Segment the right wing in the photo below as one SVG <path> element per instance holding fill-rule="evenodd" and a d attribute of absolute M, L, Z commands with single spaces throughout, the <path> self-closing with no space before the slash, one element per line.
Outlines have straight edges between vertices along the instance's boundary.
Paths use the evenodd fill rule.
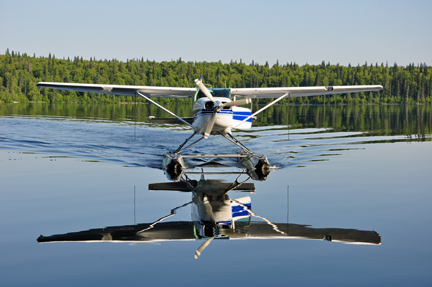
<path fill-rule="evenodd" d="M 263 88 L 231 88 L 231 95 L 246 97 L 251 98 L 277 98 L 286 94 L 290 97 L 302 97 L 323 95 L 336 94 L 350 93 L 372 91 L 379 91 L 384 88 L 380 85 L 354 85 L 350 86 L 320 86 L 298 87 L 285 87 Z"/>
<path fill-rule="evenodd" d="M 116 85 L 94 84 L 61 83 L 55 82 L 40 82 L 36 84 L 38 88 L 48 88 L 62 90 L 67 90 L 81 92 L 98 93 L 115 95 L 128 96 L 137 96 L 137 91 L 149 97 L 179 98 L 193 98 L 197 88 L 164 87 L 146 86 Z"/>

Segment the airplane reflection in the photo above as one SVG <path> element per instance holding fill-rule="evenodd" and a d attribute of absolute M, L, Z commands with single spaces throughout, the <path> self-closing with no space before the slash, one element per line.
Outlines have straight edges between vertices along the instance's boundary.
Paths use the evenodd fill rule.
<path fill-rule="evenodd" d="M 129 242 L 134 244 L 166 241 L 205 240 L 195 253 L 195 258 L 199 257 L 205 248 L 215 239 L 310 239 L 357 244 L 366 244 L 377 245 L 381 244 L 381 238 L 377 232 L 352 229 L 332 228 L 313 228 L 307 225 L 288 223 L 274 223 L 264 217 L 257 215 L 252 211 L 251 198 L 246 196 L 235 199 L 231 199 L 227 194 L 233 190 L 252 193 L 256 192 L 254 183 L 249 183 L 253 176 L 244 171 L 227 173 L 238 175 L 234 182 L 227 182 L 217 179 L 204 179 L 210 174 L 228 174 L 214 172 L 208 173 L 202 172 L 184 172 L 177 182 L 154 183 L 149 185 L 149 190 L 168 190 L 192 193 L 192 200 L 171 210 L 169 214 L 151 223 L 144 223 L 133 225 L 115 226 L 49 236 L 40 236 L 36 241 L 41 242 L 98 242 L 102 241 L 121 242 Z M 191 205 L 192 215 L 192 221 L 163 221 L 176 214 L 176 210 Z M 190 179 L 194 175 L 202 176 L 199 180 Z M 246 179 L 239 179 L 246 174 Z"/>

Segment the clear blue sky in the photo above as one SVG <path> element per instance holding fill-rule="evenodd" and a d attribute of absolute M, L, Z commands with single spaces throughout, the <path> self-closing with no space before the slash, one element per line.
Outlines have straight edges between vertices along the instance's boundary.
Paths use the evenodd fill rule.
<path fill-rule="evenodd" d="M 316 64 L 323 61 L 345 65 L 381 62 L 401 65 L 425 63 L 432 66 L 432 1 L 428 0 L 322 1 L 313 0 L 309 1 L 233 1 L 162 1 L 109 1 L 76 0 L 72 1 L 38 1 L 17 0 L 1 2 L 0 7 L 0 53 L 4 54 L 6 49 L 37 56 L 53 54 L 58 58 L 80 56 L 84 58 L 109 59 L 116 58 L 123 61 L 133 58 L 141 58 L 158 61 L 167 61 L 181 57 L 184 61 L 221 61 L 225 63 L 235 60 L 249 63 L 253 60 L 261 64 L 268 61 L 271 66 L 278 60 L 282 63 L 290 62 Z"/>

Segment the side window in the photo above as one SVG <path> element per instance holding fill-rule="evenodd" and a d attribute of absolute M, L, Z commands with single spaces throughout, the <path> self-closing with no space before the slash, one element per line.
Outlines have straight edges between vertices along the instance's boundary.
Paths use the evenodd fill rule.
<path fill-rule="evenodd" d="M 197 98 L 198 100 L 197 96 L 199 92 L 199 89 L 196 89 L 196 91 L 194 95 L 194 102 L 196 102 Z"/>

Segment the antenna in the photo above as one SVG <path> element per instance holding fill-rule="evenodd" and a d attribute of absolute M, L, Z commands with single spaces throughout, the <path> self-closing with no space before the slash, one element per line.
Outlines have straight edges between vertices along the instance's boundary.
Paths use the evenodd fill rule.
<path fill-rule="evenodd" d="M 136 225 L 136 186 L 134 186 L 134 225 Z"/>
<path fill-rule="evenodd" d="M 136 140 L 136 132 L 137 116 L 137 97 L 135 97 L 135 101 L 134 116 L 134 122 L 135 120 L 134 127 L 134 140 Z"/>
<path fill-rule="evenodd" d="M 287 110 L 288 108 L 287 117 L 288 117 L 287 122 L 287 127 L 288 131 L 287 133 L 288 137 L 288 141 L 290 140 L 289 136 L 290 128 L 289 124 L 290 108 L 290 95 L 288 95 L 288 101 Z"/>
<path fill-rule="evenodd" d="M 290 226 L 289 221 L 289 185 L 287 185 L 287 232 L 288 236 L 290 234 L 289 229 Z"/>

